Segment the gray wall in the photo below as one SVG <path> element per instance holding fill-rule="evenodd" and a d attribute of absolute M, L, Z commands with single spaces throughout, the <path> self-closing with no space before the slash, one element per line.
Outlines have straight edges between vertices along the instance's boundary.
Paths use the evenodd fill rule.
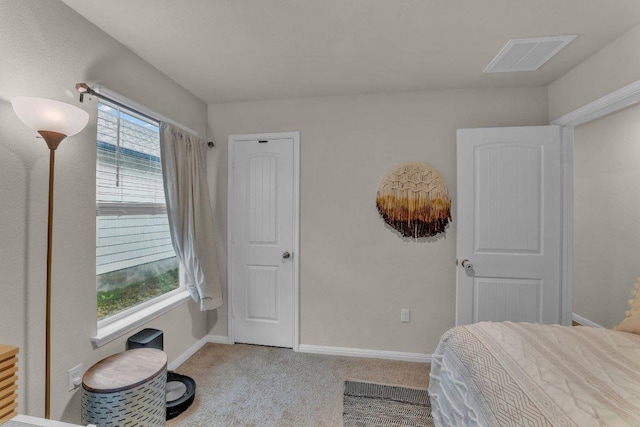
<path fill-rule="evenodd" d="M 638 128 L 634 121 L 640 112 L 632 109 L 577 127 L 575 135 L 575 183 L 573 312 L 609 328 L 622 320 L 630 290 L 640 271 L 636 269 L 636 254 L 640 240 L 634 212 L 638 214 L 640 207 L 634 195 L 637 191 L 638 171 L 635 165 Z M 640 79 L 640 26 L 636 26 L 548 86 L 549 120 L 557 118 Z"/>
<path fill-rule="evenodd" d="M 10 99 L 15 96 L 35 96 L 55 99 L 78 105 L 74 87 L 77 82 L 99 83 L 204 134 L 206 130 L 206 105 L 60 2 L 31 0 L 2 0 L 0 4 L 0 142 L 0 301 L 0 342 L 20 347 L 19 378 L 19 411 L 42 417 L 44 404 L 44 320 L 48 150 L 44 142 L 35 138 L 35 133 L 21 123 L 11 108 Z M 76 422 L 80 420 L 79 392 L 67 392 L 67 370 L 80 362 L 87 368 L 101 358 L 124 349 L 125 339 L 121 338 L 97 350 L 93 349 L 90 339 L 96 332 L 95 262 L 95 178 L 96 100 L 80 105 L 91 114 L 90 123 L 84 131 L 62 143 L 56 153 L 56 164 L 52 318 L 52 418 Z M 146 325 L 164 330 L 166 350 L 170 360 L 180 355 L 206 334 L 206 315 L 199 312 L 195 304 L 188 303 Z"/>
<path fill-rule="evenodd" d="M 211 186 L 216 206 L 226 206 L 227 188 L 227 143 L 229 135 L 260 132 L 301 131 L 301 252 L 300 256 L 301 344 L 308 344 L 406 352 L 432 353 L 441 334 L 454 324 L 455 300 L 455 220 L 440 238 L 417 242 L 404 241 L 386 227 L 378 215 L 375 205 L 377 187 L 385 173 L 396 164 L 411 160 L 429 162 L 441 172 L 452 196 L 454 216 L 456 207 L 456 129 L 470 127 L 544 125 L 547 121 L 546 87 L 500 89 L 428 91 L 209 105 L 209 135 L 213 135 L 219 144 L 210 154 Z M 214 334 L 227 335 L 226 310 L 221 310 L 211 324 Z M 220 236 L 226 235 L 226 209 L 217 209 L 216 222 Z M 400 323 L 400 308 L 411 308 L 411 324 Z"/>
<path fill-rule="evenodd" d="M 609 328 L 619 323 L 628 307 L 629 292 L 640 273 L 638 258 L 640 251 L 640 228 L 638 222 L 640 208 L 640 108 L 634 107 L 576 128 L 574 152 L 575 181 L 574 204 L 575 213 L 574 240 L 574 260 L 573 311 L 583 317 Z"/>
<path fill-rule="evenodd" d="M 640 79 L 640 24 L 605 47 L 600 51 L 556 80 L 548 86 L 549 108 L 549 117 L 550 121 L 623 87 Z"/>

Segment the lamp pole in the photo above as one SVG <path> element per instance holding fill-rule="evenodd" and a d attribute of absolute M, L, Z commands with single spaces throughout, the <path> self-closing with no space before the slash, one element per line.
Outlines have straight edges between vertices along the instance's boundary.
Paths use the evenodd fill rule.
<path fill-rule="evenodd" d="M 53 225 L 54 184 L 55 162 L 55 151 L 66 135 L 60 133 L 48 131 L 38 131 L 48 145 L 50 152 L 48 194 L 48 217 L 47 240 L 46 279 L 46 333 L 45 356 L 46 361 L 45 372 L 45 418 L 50 420 L 50 411 L 51 401 L 50 397 L 51 387 L 51 279 L 52 259 Z"/>

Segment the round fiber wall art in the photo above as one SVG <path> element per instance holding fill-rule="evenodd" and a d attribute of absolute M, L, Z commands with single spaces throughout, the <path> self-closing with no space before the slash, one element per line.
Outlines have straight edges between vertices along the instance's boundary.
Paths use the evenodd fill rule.
<path fill-rule="evenodd" d="M 385 175 L 378 189 L 376 200 L 377 209 L 385 222 L 405 237 L 420 238 L 434 236 L 444 231 L 451 218 L 451 202 L 447 187 L 440 173 L 433 167 L 427 163 L 421 162 L 406 162 L 395 167 Z"/>

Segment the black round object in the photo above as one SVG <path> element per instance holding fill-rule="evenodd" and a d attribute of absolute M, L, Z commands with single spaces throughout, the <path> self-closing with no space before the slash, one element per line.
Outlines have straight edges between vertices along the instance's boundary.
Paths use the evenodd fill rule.
<path fill-rule="evenodd" d="M 167 388 L 166 419 L 169 420 L 174 418 L 186 410 L 193 402 L 195 397 L 196 383 L 192 378 L 173 372 L 167 372 Z"/>

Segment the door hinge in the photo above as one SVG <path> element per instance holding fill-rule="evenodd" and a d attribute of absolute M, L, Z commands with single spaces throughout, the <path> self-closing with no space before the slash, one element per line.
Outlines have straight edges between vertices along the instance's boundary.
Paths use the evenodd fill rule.
<path fill-rule="evenodd" d="M 268 140 L 259 140 L 258 143 L 268 143 Z"/>

